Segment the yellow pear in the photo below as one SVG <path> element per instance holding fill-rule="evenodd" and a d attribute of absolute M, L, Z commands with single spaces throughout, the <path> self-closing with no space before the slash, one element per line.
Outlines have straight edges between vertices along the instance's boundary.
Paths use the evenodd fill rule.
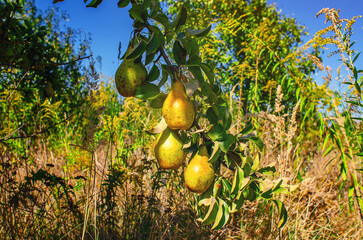
<path fill-rule="evenodd" d="M 209 161 L 209 155 L 206 146 L 202 145 L 196 155 L 192 158 L 187 167 L 184 173 L 184 177 L 185 183 L 188 189 L 193 192 L 198 193 L 202 193 L 206 191 L 210 186 L 213 182 L 215 173 L 214 169 L 212 165 Z"/>
<path fill-rule="evenodd" d="M 162 113 L 165 120 L 168 125 L 171 129 L 180 129 L 185 130 L 190 128 L 194 122 L 195 114 L 194 108 L 193 104 L 187 95 L 183 83 L 178 79 L 173 85 L 171 90 L 165 100 L 163 104 Z"/>
<path fill-rule="evenodd" d="M 179 135 L 174 131 L 167 127 L 159 136 L 154 147 L 154 153 L 157 160 L 161 169 L 178 169 L 182 164 L 186 156 L 186 152 L 183 151 L 183 143 L 181 140 Z"/>
<path fill-rule="evenodd" d="M 146 79 L 147 75 L 147 71 L 144 65 L 140 62 L 141 63 L 136 63 L 132 60 L 125 59 L 120 65 L 117 70 L 115 76 L 116 87 L 121 96 L 128 97 L 134 96 L 137 89 Z"/>

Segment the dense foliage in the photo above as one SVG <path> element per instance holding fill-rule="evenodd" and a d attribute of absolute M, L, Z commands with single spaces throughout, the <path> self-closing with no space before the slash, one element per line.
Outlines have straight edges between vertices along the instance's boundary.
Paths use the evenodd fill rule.
<path fill-rule="evenodd" d="M 202 59 L 216 67 L 216 80 L 228 90 L 233 89 L 236 94 L 236 98 L 243 113 L 251 112 L 266 111 L 269 106 L 273 107 L 277 86 L 281 84 L 284 95 L 283 103 L 287 105 L 284 112 L 291 111 L 293 106 L 297 103 L 296 90 L 313 89 L 314 85 L 310 76 L 316 68 L 311 60 L 300 61 L 295 53 L 296 62 L 287 61 L 295 51 L 297 47 L 301 42 L 301 36 L 306 33 L 303 27 L 297 24 L 295 19 L 284 17 L 271 5 L 267 5 L 264 1 L 185 1 L 180 2 L 168 1 L 169 7 L 168 11 L 175 14 L 182 5 L 190 10 L 188 26 L 206 27 L 211 23 L 213 27 L 212 34 L 200 40 Z M 310 54 L 318 56 L 318 49 L 314 49 Z"/>

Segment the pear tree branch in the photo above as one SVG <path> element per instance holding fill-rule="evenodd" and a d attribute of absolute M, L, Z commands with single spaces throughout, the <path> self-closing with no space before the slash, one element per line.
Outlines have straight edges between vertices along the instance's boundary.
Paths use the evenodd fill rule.
<path fill-rule="evenodd" d="M 175 73 L 175 69 L 170 60 L 167 54 L 166 53 L 163 45 L 161 45 L 159 49 L 159 51 L 164 60 L 173 73 L 171 77 L 172 77 L 172 81 L 175 82 L 176 80 Z M 150 26 L 148 22 L 146 22 L 145 24 L 146 28 L 150 31 L 148 32 L 152 32 L 152 29 L 151 31 Z"/>

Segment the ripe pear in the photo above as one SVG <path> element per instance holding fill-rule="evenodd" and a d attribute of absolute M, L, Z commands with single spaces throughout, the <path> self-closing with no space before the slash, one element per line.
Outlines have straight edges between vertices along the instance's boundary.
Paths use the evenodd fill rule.
<path fill-rule="evenodd" d="M 210 186 L 213 182 L 215 173 L 214 169 L 212 165 L 209 161 L 209 155 L 206 146 L 202 145 L 196 155 L 192 158 L 187 167 L 184 173 L 184 177 L 185 183 L 188 189 L 193 192 L 198 193 L 202 193 L 206 191 Z"/>
<path fill-rule="evenodd" d="M 161 169 L 178 169 L 182 164 L 186 156 L 186 152 L 183 151 L 183 143 L 181 140 L 179 135 L 174 131 L 167 127 L 159 136 L 154 147 L 154 153 L 157 160 Z"/>
<path fill-rule="evenodd" d="M 187 95 L 183 83 L 178 79 L 173 85 L 171 90 L 165 100 L 163 104 L 162 113 L 165 120 L 168 126 L 172 129 L 180 129 L 184 130 L 189 129 L 192 125 L 194 121 L 195 116 L 195 112 L 193 104 Z"/>
<path fill-rule="evenodd" d="M 117 70 L 115 76 L 116 87 L 121 96 L 128 97 L 134 96 L 137 89 L 146 79 L 147 75 L 147 71 L 144 65 L 140 62 L 141 63 L 136 63 L 132 60 L 125 59 L 120 65 Z"/>

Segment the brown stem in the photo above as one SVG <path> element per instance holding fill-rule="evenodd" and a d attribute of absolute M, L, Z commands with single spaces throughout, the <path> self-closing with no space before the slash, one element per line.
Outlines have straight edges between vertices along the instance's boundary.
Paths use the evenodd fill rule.
<path fill-rule="evenodd" d="M 42 65 L 36 65 L 30 66 L 30 68 L 35 69 L 36 69 L 40 67 L 47 66 L 57 66 L 68 65 L 76 62 L 81 60 L 88 59 L 93 56 L 91 55 L 83 57 L 78 57 L 77 59 L 67 62 L 57 63 L 59 62 L 52 62 L 46 63 Z M 12 67 L 17 68 L 23 68 L 19 65 L 15 64 L 7 64 L 2 63 L 0 66 Z"/>
<path fill-rule="evenodd" d="M 201 131 L 200 133 L 202 137 L 203 141 L 203 145 L 208 139 L 204 131 Z M 195 125 L 198 130 L 202 130 L 202 129 L 196 121 L 195 124 Z"/>
<path fill-rule="evenodd" d="M 175 70 L 170 60 L 165 51 L 164 47 L 161 45 L 159 49 L 159 51 L 164 60 L 171 70 L 172 72 L 172 81 L 175 82 L 176 80 L 175 74 Z M 146 28 L 150 31 L 148 32 L 152 32 L 152 31 L 149 26 L 150 26 L 148 22 L 146 22 L 145 24 Z"/>
<path fill-rule="evenodd" d="M 38 132 L 36 132 L 30 135 L 23 136 L 11 137 L 11 136 L 15 134 L 16 131 L 15 131 L 11 134 L 10 135 L 0 139 L 0 142 L 6 141 L 12 139 L 19 139 L 30 138 L 43 133 L 56 126 L 57 125 L 61 124 L 62 122 L 66 122 L 68 120 L 75 115 L 73 114 L 71 115 L 65 119 L 46 128 Z M 22 126 L 21 127 L 17 129 L 19 130 Z"/>

